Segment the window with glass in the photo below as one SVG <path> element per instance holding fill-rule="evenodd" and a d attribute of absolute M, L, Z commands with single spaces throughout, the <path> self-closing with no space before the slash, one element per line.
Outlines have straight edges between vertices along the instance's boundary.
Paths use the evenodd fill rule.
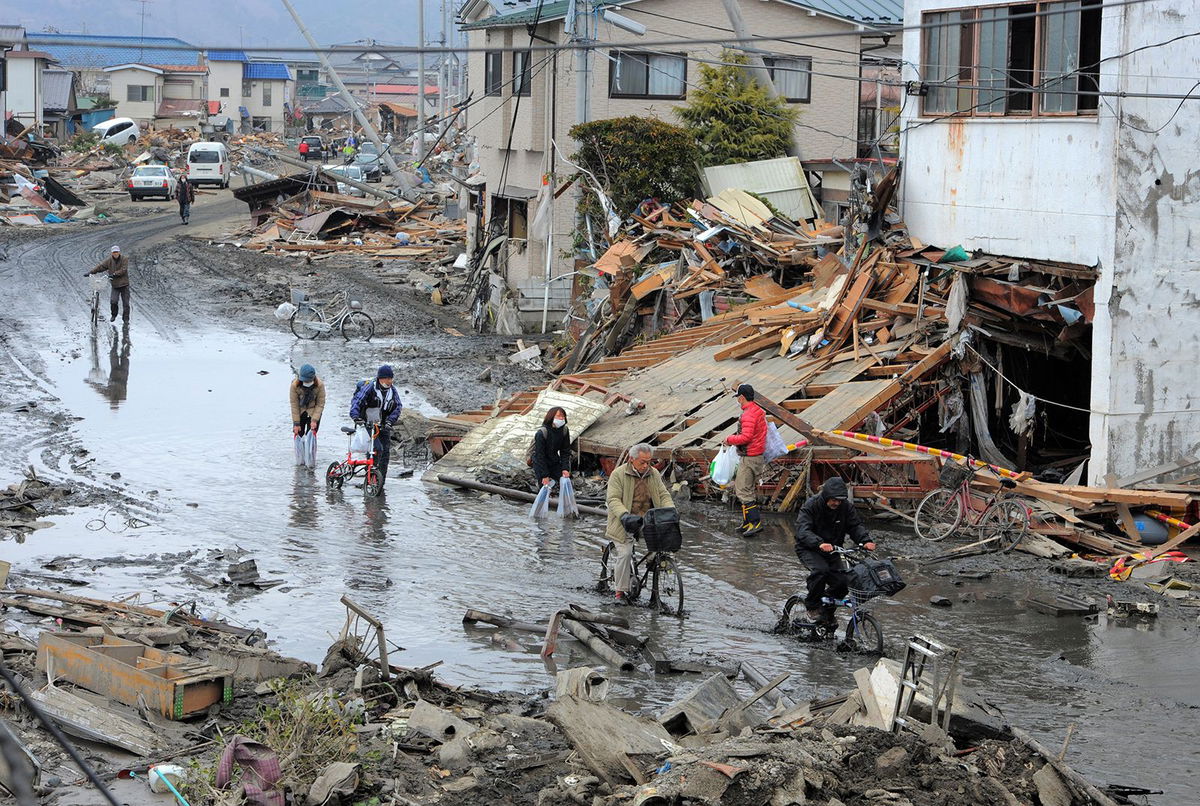
<path fill-rule="evenodd" d="M 922 100 L 922 115 L 986 116 L 1093 115 L 1098 107 L 1101 7 L 1098 0 L 1062 0 L 1058 2 L 1032 3 L 935 12 L 923 15 L 922 75 L 926 93 Z"/>
<path fill-rule="evenodd" d="M 132 102 L 154 102 L 154 85 L 127 85 L 127 101 Z"/>
<path fill-rule="evenodd" d="M 777 92 L 789 102 L 796 103 L 810 103 L 812 60 L 806 57 L 764 57 L 764 61 Z"/>
<path fill-rule="evenodd" d="M 513 53 L 513 86 L 512 91 L 514 95 L 530 96 L 531 88 L 531 51 L 519 51 Z"/>
<path fill-rule="evenodd" d="M 686 57 L 681 54 L 657 53 L 630 51 L 611 51 L 610 56 L 610 87 L 609 96 L 615 98 L 655 98 L 682 99 L 686 97 Z"/>
<path fill-rule="evenodd" d="M 489 96 L 498 96 L 502 95 L 503 77 L 503 51 L 487 51 L 485 55 L 485 94 Z"/>

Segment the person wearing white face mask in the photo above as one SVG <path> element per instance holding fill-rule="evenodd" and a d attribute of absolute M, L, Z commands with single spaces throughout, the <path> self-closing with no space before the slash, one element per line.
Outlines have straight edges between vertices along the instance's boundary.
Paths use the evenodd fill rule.
<path fill-rule="evenodd" d="M 557 479 L 570 477 L 571 449 L 571 437 L 567 424 L 567 415 L 562 407 L 552 407 L 545 416 L 542 424 L 535 433 L 533 444 L 530 450 L 530 463 L 534 470 L 534 475 L 540 486 L 549 486 L 557 482 Z"/>
<path fill-rule="evenodd" d="M 291 410 L 293 426 L 293 435 L 297 437 L 303 436 L 310 430 L 315 434 L 317 433 L 325 404 L 326 391 L 323 382 L 317 378 L 315 368 L 308 363 L 300 368 L 297 378 L 292 382 L 290 392 Z"/>

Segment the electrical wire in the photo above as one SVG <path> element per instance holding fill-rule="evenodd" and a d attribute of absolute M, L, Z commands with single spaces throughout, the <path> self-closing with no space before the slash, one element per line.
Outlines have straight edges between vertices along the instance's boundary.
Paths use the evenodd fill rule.
<path fill-rule="evenodd" d="M 911 25 L 877 24 L 855 21 L 852 25 L 859 30 L 785 33 L 776 35 L 756 35 L 744 37 L 679 37 L 668 40 L 643 42 L 643 47 L 654 47 L 687 44 L 705 44 L 726 45 L 781 41 L 796 43 L 851 36 L 866 38 L 900 34 L 906 32 L 960 26 L 960 22 L 930 22 Z M 529 48 L 505 47 L 392 46 L 373 47 L 371 52 L 409 54 L 439 54 L 500 52 L 585 50 L 597 47 L 618 44 L 590 41 L 534 46 Z M 334 48 L 262 47 L 253 49 L 257 53 L 323 53 L 329 55 L 361 54 L 362 48 Z M 159 43 L 153 45 L 155 50 L 178 51 L 241 50 L 241 46 L 225 45 L 199 45 Z M 1005 19 L 1015 20 L 1075 13 L 1075 8 L 1046 8 L 1012 15 Z M 128 47 L 82 36 L 65 39 L 57 39 L 48 45 L 83 45 L 97 47 Z M 1089 7 L 1102 10 L 1139 5 L 1160 0 L 1118 0 Z M 504 27 L 519 27 L 515 24 Z"/>

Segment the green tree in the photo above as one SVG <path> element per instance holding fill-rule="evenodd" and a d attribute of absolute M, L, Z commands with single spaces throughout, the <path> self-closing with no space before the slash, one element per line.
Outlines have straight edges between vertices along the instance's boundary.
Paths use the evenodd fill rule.
<path fill-rule="evenodd" d="M 611 199 L 619 216 L 627 215 L 645 198 L 654 197 L 666 204 L 692 196 L 697 190 L 696 165 L 699 153 L 692 135 L 684 129 L 657 119 L 630 116 L 622 118 L 605 119 L 577 125 L 571 128 L 570 135 L 579 144 L 572 160 L 595 176 Z"/>
<path fill-rule="evenodd" d="M 740 65 L 747 64 L 746 55 L 726 50 L 721 56 L 722 66 L 701 65 L 701 80 L 698 88 L 689 94 L 687 104 L 676 108 L 676 113 L 698 145 L 702 166 L 710 166 L 772 158 L 786 155 L 799 110 L 788 106 L 782 98 L 772 98 Z"/>

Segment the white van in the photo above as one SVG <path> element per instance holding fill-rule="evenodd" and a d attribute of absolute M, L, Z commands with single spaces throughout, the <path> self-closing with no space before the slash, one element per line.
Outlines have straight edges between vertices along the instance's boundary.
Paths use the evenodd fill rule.
<path fill-rule="evenodd" d="M 92 131 L 100 138 L 100 143 L 111 143 L 122 145 L 135 142 L 141 135 L 140 128 L 135 120 L 128 118 L 113 118 L 102 122 L 92 127 Z"/>
<path fill-rule="evenodd" d="M 231 173 L 231 166 L 228 149 L 223 143 L 213 142 L 196 142 L 189 147 L 187 158 L 187 179 L 191 184 L 210 183 L 223 188 L 229 185 Z"/>

